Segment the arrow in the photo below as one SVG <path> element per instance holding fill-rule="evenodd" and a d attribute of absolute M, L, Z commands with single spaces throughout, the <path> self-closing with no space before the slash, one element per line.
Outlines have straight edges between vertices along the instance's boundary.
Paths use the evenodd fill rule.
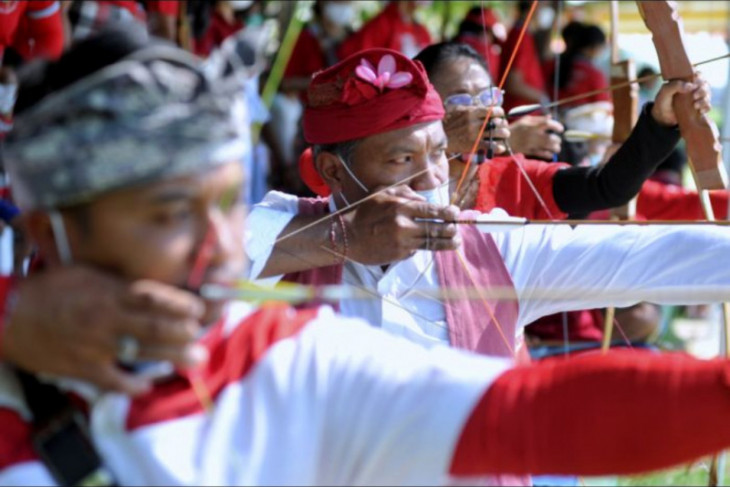
<path fill-rule="evenodd" d="M 634 84 L 652 80 L 661 77 L 660 73 L 645 76 L 624 82 L 618 83 L 605 88 L 591 91 L 552 102 L 544 105 L 540 104 L 533 104 L 517 106 L 507 112 L 507 117 L 519 117 L 539 110 L 547 112 L 552 108 L 557 107 L 583 99 L 591 97 L 597 94 L 609 92 Z M 713 58 L 694 64 L 693 67 L 697 67 L 724 59 L 730 58 L 730 53 Z"/>

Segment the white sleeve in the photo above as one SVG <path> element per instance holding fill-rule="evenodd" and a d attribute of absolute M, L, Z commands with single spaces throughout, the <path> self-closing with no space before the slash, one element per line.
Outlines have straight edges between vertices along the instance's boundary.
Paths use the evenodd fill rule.
<path fill-rule="evenodd" d="M 276 240 L 284 229 L 298 213 L 298 200 L 296 196 L 276 191 L 270 191 L 262 201 L 253 207 L 246 220 L 245 247 L 250 262 L 249 279 L 255 279 L 260 275 L 273 251 Z"/>
<path fill-rule="evenodd" d="M 474 355 L 444 347 L 424 348 L 374 328 L 361 321 L 337 317 L 331 312 L 322 314 L 306 328 L 298 339 L 297 351 L 289 350 L 302 361 L 291 365 L 303 382 L 296 388 L 316 399 L 315 403 L 299 408 L 306 417 L 302 421 L 319 422 L 310 448 L 319 448 L 320 466 L 315 483 L 327 485 L 430 485 L 446 483 L 450 464 L 461 431 L 476 404 L 493 380 L 512 365 L 508 360 Z"/>
<path fill-rule="evenodd" d="M 722 301 L 730 297 L 730 266 L 726 265 L 727 256 L 730 252 L 730 229 L 721 227 L 635 226 L 587 226 L 572 228 L 568 225 L 550 226 L 529 225 L 518 230 L 493 235 L 512 278 L 520 301 L 520 325 L 524 326 L 543 316 L 558 312 L 612 306 L 622 307 L 645 301 L 661 304 L 690 304 Z"/>

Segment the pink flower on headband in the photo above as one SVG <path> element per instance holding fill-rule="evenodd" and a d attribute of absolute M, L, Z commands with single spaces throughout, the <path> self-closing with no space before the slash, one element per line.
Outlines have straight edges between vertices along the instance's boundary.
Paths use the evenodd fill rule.
<path fill-rule="evenodd" d="M 365 58 L 361 59 L 360 65 L 356 67 L 355 72 L 359 78 L 372 84 L 382 92 L 384 88 L 397 89 L 405 86 L 411 83 L 413 79 L 412 73 L 396 71 L 396 62 L 394 57 L 389 54 L 385 54 L 379 61 L 376 75 L 374 66 Z"/>

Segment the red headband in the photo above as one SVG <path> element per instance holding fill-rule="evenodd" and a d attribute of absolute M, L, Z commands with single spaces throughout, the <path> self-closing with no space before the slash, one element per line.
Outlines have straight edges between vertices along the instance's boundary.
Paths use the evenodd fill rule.
<path fill-rule="evenodd" d="M 444 117 L 443 102 L 431 84 L 422 65 L 393 50 L 385 49 L 369 49 L 355 54 L 326 70 L 315 74 L 308 91 L 308 103 L 303 116 L 304 136 L 309 144 L 331 144 L 354 140 L 422 123 L 440 120 Z M 316 171 L 310 150 L 305 152 L 300 159 L 300 173 L 306 185 L 316 193 L 325 196 L 329 194 L 329 189 Z"/>

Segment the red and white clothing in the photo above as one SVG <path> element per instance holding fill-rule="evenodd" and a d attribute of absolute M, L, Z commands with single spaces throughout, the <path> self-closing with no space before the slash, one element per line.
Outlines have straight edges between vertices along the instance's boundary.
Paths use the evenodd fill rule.
<path fill-rule="evenodd" d="M 526 351 L 521 343 L 516 343 L 515 327 L 518 309 L 515 299 L 497 299 L 486 297 L 480 300 L 454 296 L 442 301 L 419 298 L 418 292 L 420 275 L 405 285 L 411 289 L 402 294 L 395 292 L 391 298 L 392 279 L 416 274 L 417 269 L 409 268 L 407 260 L 404 268 L 389 276 L 381 269 L 370 268 L 368 275 L 356 272 L 344 265 L 336 265 L 285 275 L 284 280 L 309 285 L 341 284 L 345 280 L 368 289 L 377 287 L 379 293 L 387 298 L 383 300 L 383 316 L 392 316 L 383 322 L 383 329 L 399 334 L 410 335 L 412 341 L 423 340 L 423 336 L 411 316 L 418 314 L 425 318 L 431 317 L 429 334 L 442 337 L 437 341 L 426 344 L 447 342 L 456 347 L 487 355 L 526 358 Z M 438 286 L 452 290 L 476 288 L 481 289 L 499 288 L 511 292 L 514 288 L 512 281 L 492 238 L 473 227 L 460 228 L 465 250 L 460 254 L 450 251 L 414 256 L 413 264 L 434 268 Z M 299 198 L 298 202 L 300 214 L 324 216 L 335 209 L 331 200 Z M 373 315 L 372 302 L 368 300 L 350 300 L 347 304 L 351 316 Z M 466 211 L 459 217 L 467 220 L 478 216 L 478 212 Z M 419 262 L 423 257 L 432 257 L 431 263 Z"/>
<path fill-rule="evenodd" d="M 727 382 L 730 366 L 726 361 L 705 362 L 682 356 L 624 353 L 552 361 L 512 368 L 508 360 L 468 354 L 444 347 L 424 348 L 376 330 L 359 321 L 338 318 L 328 309 L 301 312 L 275 305 L 255 310 L 234 302 L 225 320 L 213 326 L 202 340 L 211 355 L 208 364 L 193 372 L 179 372 L 156 384 L 149 394 L 133 399 L 119 394 L 101 393 L 84 383 L 61 379 L 54 382 L 86 403 L 89 431 L 99 454 L 120 485 L 433 485 L 467 481 L 494 484 L 496 473 L 569 473 L 589 475 L 634 473 L 692 460 L 730 445 L 730 423 L 724 420 L 730 405 Z M 33 448 L 28 407 L 9 368 L 0 364 L 0 485 L 54 485 L 53 479 Z M 213 409 L 205 411 L 191 384 L 192 377 L 211 395 Z M 510 475 L 499 475 L 505 484 L 510 484 Z M 632 448 L 615 447 L 629 441 Z"/>
<path fill-rule="evenodd" d="M 717 265 L 730 250 L 730 230 L 720 227 L 693 228 L 612 226 L 600 227 L 582 227 L 529 225 L 520 229 L 490 234 L 499 252 L 516 291 L 519 310 L 515 327 L 518 336 L 526 325 L 540 318 L 557 312 L 613 306 L 626 307 L 641 301 L 649 301 L 661 304 L 684 304 L 713 302 L 725 300 L 730 282 L 730 267 Z M 344 266 L 343 282 L 376 291 L 378 296 L 371 300 L 342 300 L 340 310 L 344 315 L 361 317 L 374 325 L 423 344 L 450 343 L 447 330 L 437 324 L 446 322 L 446 309 L 441 301 L 421 298 L 413 289 L 438 290 L 440 283 L 431 252 L 419 251 L 413 257 L 393 264 L 384 273 L 380 266 L 365 266 L 349 261 Z M 273 191 L 252 211 L 247 224 L 256 231 L 249 234 L 245 245 L 252 264 L 252 276 L 258 276 L 270 255 L 276 238 L 299 210 L 298 198 Z M 678 256 L 693 255 L 692 265 L 680 266 Z M 550 289 L 550 300 L 538 294 Z M 505 215 L 495 209 L 494 216 Z"/>
<path fill-rule="evenodd" d="M 88 400 L 91 433 L 101 455 L 121 485 L 245 485 L 424 484 L 445 483 L 459 434 L 471 411 L 494 378 L 509 367 L 509 361 L 466 355 L 442 347 L 430 351 L 379 332 L 361 322 L 337 318 L 328 308 L 301 313 L 282 306 L 265 307 L 252 313 L 247 305 L 234 304 L 225 321 L 213 327 L 202 340 L 212 355 L 207 367 L 195 372 L 215 400 L 215 409 L 205 413 L 185 373 L 157 385 L 151 393 L 135 399 L 116 394 L 99 394 L 68 380 L 61 383 Z M 51 485 L 52 479 L 31 448 L 27 420 L 28 411 L 8 370 L 0 367 L 0 417 L 4 419 L 0 448 L 0 485 L 24 484 Z"/>
<path fill-rule="evenodd" d="M 392 49 L 400 52 L 410 58 L 414 57 L 423 49 L 432 43 L 431 37 L 427 29 L 417 22 L 404 19 L 400 11 L 397 1 L 391 1 L 382 12 L 368 22 L 359 30 L 346 39 L 339 48 L 339 59 L 344 59 L 359 51 L 376 47 Z"/>
<path fill-rule="evenodd" d="M 0 2 L 0 62 L 5 49 L 12 46 L 26 60 L 38 57 L 54 59 L 61 55 L 64 43 L 63 25 L 62 25 L 59 1 L 40 0 L 34 1 L 5 0 Z"/>

